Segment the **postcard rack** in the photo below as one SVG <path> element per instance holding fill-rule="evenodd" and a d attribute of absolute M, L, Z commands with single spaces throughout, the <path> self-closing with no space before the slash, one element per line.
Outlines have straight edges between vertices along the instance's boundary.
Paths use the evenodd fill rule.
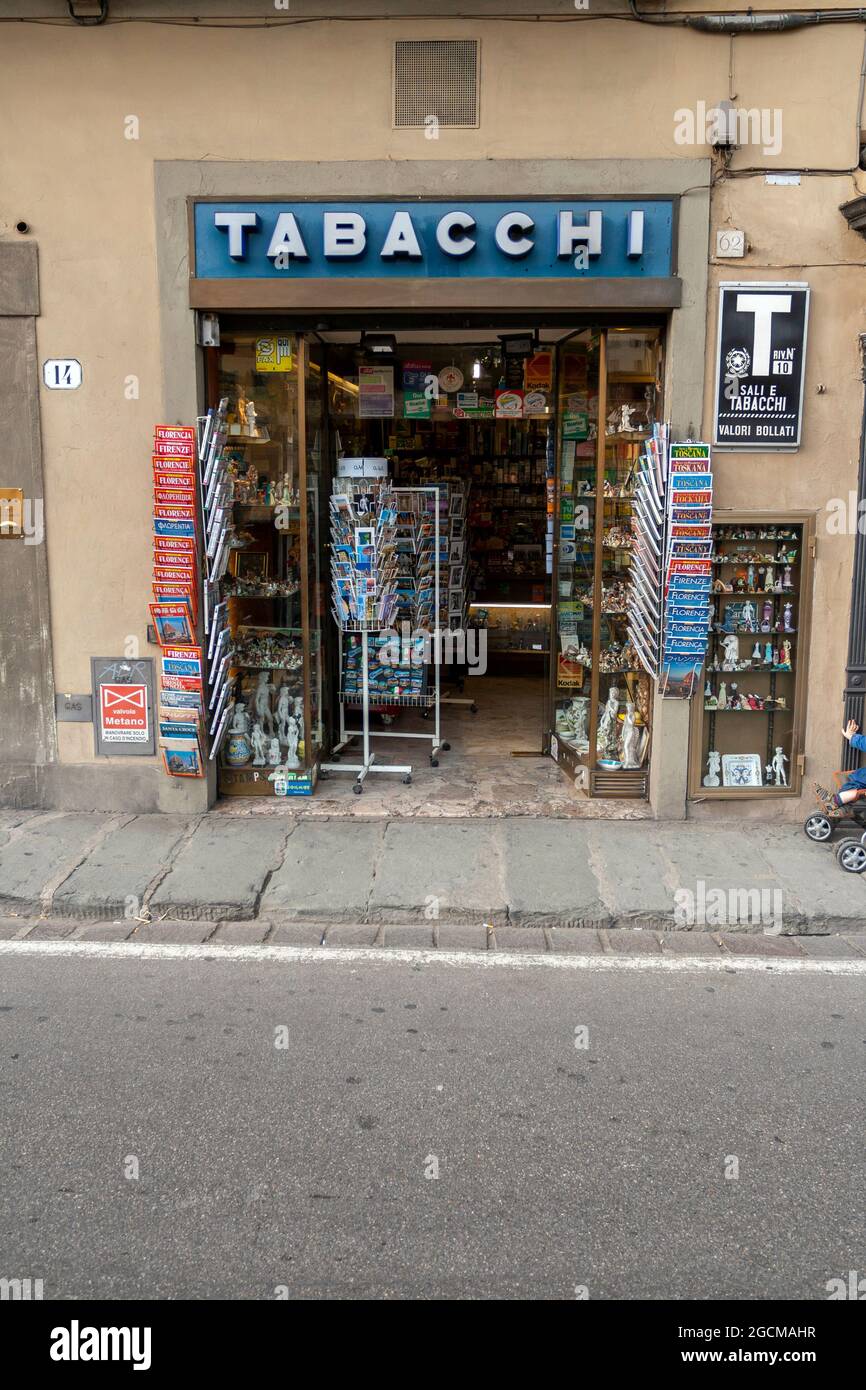
<path fill-rule="evenodd" d="M 440 576 L 442 548 L 438 486 L 398 487 L 388 480 L 336 479 L 331 504 L 332 572 L 332 612 L 339 632 L 340 694 L 340 732 L 332 755 L 339 760 L 322 765 L 322 773 L 349 772 L 355 776 L 353 791 L 360 795 L 368 773 L 397 773 L 407 785 L 412 781 L 412 766 L 378 762 L 370 740 L 396 738 L 429 741 L 431 766 L 437 766 L 439 753 L 450 748 L 442 739 L 440 718 L 441 632 L 447 624 L 447 590 L 444 604 Z M 371 708 L 387 715 L 392 708 L 419 707 L 427 719 L 433 711 L 433 730 L 425 733 L 370 729 Z M 344 763 L 339 755 L 357 739 L 363 740 L 361 762 Z M 361 710 L 361 728 L 347 727 L 348 709 Z"/>
<path fill-rule="evenodd" d="M 229 674 L 231 635 L 228 624 L 227 603 L 221 596 L 221 582 L 226 572 L 234 530 L 232 522 L 232 482 L 229 476 L 226 451 L 228 398 L 223 398 L 216 409 L 211 409 L 197 421 L 200 505 L 204 532 L 203 543 L 205 558 L 204 594 L 204 631 L 207 644 L 207 721 L 211 762 L 215 759 L 222 743 L 232 711 Z"/>

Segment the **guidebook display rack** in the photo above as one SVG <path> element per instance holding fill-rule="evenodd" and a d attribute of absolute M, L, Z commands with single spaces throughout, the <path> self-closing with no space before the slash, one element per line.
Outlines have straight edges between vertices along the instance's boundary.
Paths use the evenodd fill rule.
<path fill-rule="evenodd" d="M 400 487 L 387 480 L 356 479 L 336 479 L 331 499 L 332 577 L 332 612 L 339 634 L 340 700 L 340 734 L 332 753 L 337 760 L 322 765 L 322 773 L 351 772 L 355 778 L 353 792 L 360 794 L 368 773 L 397 773 L 407 785 L 412 781 L 412 766 L 379 762 L 371 747 L 371 739 L 396 738 L 429 741 L 431 766 L 437 766 L 439 754 L 451 746 L 441 738 L 440 709 L 441 633 L 448 616 L 440 585 L 441 536 L 438 487 Z M 434 726 L 430 733 L 370 729 L 371 706 L 382 711 L 408 707 L 420 708 L 426 719 L 433 710 Z M 362 741 L 361 762 L 344 763 L 339 755 L 359 737 Z M 361 729 L 347 727 L 347 709 L 361 710 Z M 432 679 L 424 648 L 429 642 L 432 659 Z"/>

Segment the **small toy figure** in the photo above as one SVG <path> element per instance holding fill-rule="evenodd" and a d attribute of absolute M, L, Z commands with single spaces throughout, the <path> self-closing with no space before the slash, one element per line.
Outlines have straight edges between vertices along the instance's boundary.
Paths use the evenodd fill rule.
<path fill-rule="evenodd" d="M 747 570 L 747 574 L 746 578 L 747 588 L 751 591 L 755 589 L 755 567 L 753 563 L 749 563 Z"/>
<path fill-rule="evenodd" d="M 703 785 L 707 787 L 716 787 L 720 786 L 719 772 L 721 765 L 721 754 L 716 751 L 708 751 L 708 771 L 703 780 Z"/>
<path fill-rule="evenodd" d="M 759 641 L 756 641 L 751 657 L 752 662 L 760 662 L 762 659 L 761 645 Z"/>
<path fill-rule="evenodd" d="M 743 607 L 741 624 L 744 629 L 751 631 L 755 631 L 755 607 L 748 601 Z"/>
<path fill-rule="evenodd" d="M 782 583 L 782 589 L 786 591 L 793 590 L 794 586 L 791 576 L 791 569 L 790 565 L 785 565 Z"/>
<path fill-rule="evenodd" d="M 717 708 L 722 710 L 727 708 L 727 687 L 725 682 L 721 682 L 719 688 L 717 699 Z"/>
<path fill-rule="evenodd" d="M 767 762 L 765 769 L 765 784 L 769 786 L 774 785 L 774 774 L 772 762 Z"/>
<path fill-rule="evenodd" d="M 281 757 L 279 740 L 274 736 L 270 741 L 268 756 L 268 763 L 273 767 L 279 766 Z"/>
<path fill-rule="evenodd" d="M 723 670 L 736 670 L 739 656 L 739 641 L 736 634 L 727 634 L 723 640 Z"/>
<path fill-rule="evenodd" d="M 783 617 L 783 630 L 787 632 L 794 632 L 793 621 L 793 605 L 789 602 L 784 604 Z"/>
<path fill-rule="evenodd" d="M 764 648 L 764 662 L 767 666 L 771 666 L 773 663 L 774 654 L 772 644 L 767 641 Z"/>
<path fill-rule="evenodd" d="M 785 764 L 789 761 L 785 754 L 781 746 L 776 746 L 771 766 L 775 777 L 775 781 L 776 785 L 787 787 L 787 778 L 785 770 Z"/>

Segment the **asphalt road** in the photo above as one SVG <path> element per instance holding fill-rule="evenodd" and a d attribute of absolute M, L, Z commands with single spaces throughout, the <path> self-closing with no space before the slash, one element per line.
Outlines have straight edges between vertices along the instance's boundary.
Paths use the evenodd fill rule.
<path fill-rule="evenodd" d="M 863 978 L 694 971 L 676 974 L 386 962 L 49 959 L 9 955 L 0 970 L 0 1066 L 3 1182 L 0 1186 L 0 1276 L 43 1278 L 45 1299 L 270 1299 L 283 1286 L 292 1298 L 571 1298 L 584 1285 L 591 1299 L 825 1299 L 827 1279 L 866 1269 L 863 1216 L 863 1083 L 866 1042 Z M 588 1027 L 588 1048 L 575 1048 L 575 1027 Z"/>

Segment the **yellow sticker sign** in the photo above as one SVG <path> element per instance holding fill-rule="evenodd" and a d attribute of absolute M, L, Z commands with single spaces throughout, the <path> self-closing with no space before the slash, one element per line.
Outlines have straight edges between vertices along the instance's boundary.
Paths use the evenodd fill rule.
<path fill-rule="evenodd" d="M 293 369 L 294 363 L 291 350 L 291 338 L 287 336 L 270 336 L 257 339 L 255 343 L 255 372 L 260 373 L 289 372 Z"/>

